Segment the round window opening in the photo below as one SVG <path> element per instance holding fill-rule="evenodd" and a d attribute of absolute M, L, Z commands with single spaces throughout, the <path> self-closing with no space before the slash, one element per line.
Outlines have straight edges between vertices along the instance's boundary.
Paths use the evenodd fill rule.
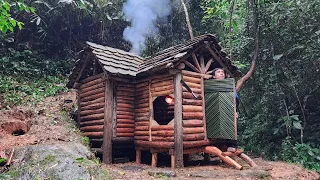
<path fill-rule="evenodd" d="M 174 99 L 173 97 L 168 95 L 169 96 L 158 96 L 153 102 L 154 116 L 154 120 L 160 125 L 167 125 L 174 117 Z"/>

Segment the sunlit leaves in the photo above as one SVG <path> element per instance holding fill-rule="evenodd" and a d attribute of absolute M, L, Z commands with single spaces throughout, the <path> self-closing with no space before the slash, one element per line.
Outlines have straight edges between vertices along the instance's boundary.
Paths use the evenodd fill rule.
<path fill-rule="evenodd" d="M 26 5 L 22 2 L 19 2 L 21 1 L 15 3 L 9 4 L 9 2 L 4 0 L 0 0 L 0 31 L 5 34 L 5 33 L 9 32 L 7 31 L 13 32 L 15 27 L 18 26 L 18 27 L 21 31 L 23 24 L 23 23 L 16 20 L 17 19 L 12 18 L 10 13 L 11 9 L 11 7 L 14 7 L 15 10 L 20 11 L 24 11 L 28 13 L 35 13 L 35 9 Z"/>

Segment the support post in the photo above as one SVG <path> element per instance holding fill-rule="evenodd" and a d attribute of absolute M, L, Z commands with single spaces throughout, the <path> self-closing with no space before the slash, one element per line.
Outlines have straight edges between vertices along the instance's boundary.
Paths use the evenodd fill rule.
<path fill-rule="evenodd" d="M 158 153 L 152 153 L 152 164 L 151 162 L 152 167 L 157 167 L 157 163 Z"/>
<path fill-rule="evenodd" d="M 105 85 L 105 103 L 104 122 L 103 138 L 102 151 L 103 149 L 102 159 L 103 163 L 107 164 L 111 164 L 112 162 L 112 142 L 113 128 L 112 124 L 113 120 L 113 114 L 114 110 L 113 107 L 114 103 L 113 98 L 113 81 L 108 78 L 106 78 Z"/>
<path fill-rule="evenodd" d="M 175 164 L 174 162 L 175 167 L 172 168 L 180 168 L 184 166 L 183 161 L 183 137 L 182 118 L 182 84 L 179 82 L 182 80 L 182 76 L 181 72 L 179 72 L 175 74 L 174 79 L 174 100 L 175 98 L 174 105 L 174 158 Z"/>
<path fill-rule="evenodd" d="M 203 126 L 205 131 L 204 132 L 205 138 L 203 139 L 207 140 L 208 139 L 207 134 L 206 121 L 205 106 L 205 101 L 204 86 L 204 77 L 201 77 L 201 91 L 202 101 L 202 105 L 203 121 L 204 125 Z"/>
<path fill-rule="evenodd" d="M 141 164 L 141 150 L 140 149 L 136 149 L 136 162 L 137 164 Z"/>

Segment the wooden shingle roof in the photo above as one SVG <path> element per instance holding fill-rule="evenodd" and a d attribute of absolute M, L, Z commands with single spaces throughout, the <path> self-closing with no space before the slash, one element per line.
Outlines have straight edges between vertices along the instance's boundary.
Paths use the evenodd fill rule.
<path fill-rule="evenodd" d="M 211 34 L 205 34 L 207 35 L 202 35 L 189 40 L 184 43 L 165 49 L 157 53 L 151 58 L 146 59 L 140 66 L 139 68 L 139 72 L 137 73 L 141 73 L 155 68 L 159 68 L 168 64 L 168 63 L 172 63 L 178 61 L 184 57 L 190 55 L 190 53 L 202 43 L 205 41 L 208 41 L 218 45 L 218 41 L 217 41 L 215 36 Z"/>
<path fill-rule="evenodd" d="M 131 53 L 118 49 L 100 45 L 94 43 L 86 42 L 89 47 L 87 50 L 96 58 L 101 66 L 104 70 L 113 74 L 135 76 L 155 70 L 160 70 L 166 68 L 168 64 L 176 62 L 185 58 L 189 56 L 201 46 L 207 43 L 211 45 L 213 44 L 217 47 L 221 48 L 217 41 L 215 36 L 211 34 L 205 34 L 207 35 L 202 35 L 189 40 L 184 43 L 168 48 L 157 53 L 153 57 L 145 59 L 135 54 Z M 85 57 L 76 62 L 76 66 L 69 77 L 69 81 L 66 87 L 72 87 L 79 73 L 80 66 L 83 66 Z M 221 52 L 220 53 L 225 60 L 224 62 L 232 66 L 231 68 L 238 69 L 232 65 L 229 59 L 227 58 L 225 53 Z"/>
<path fill-rule="evenodd" d="M 105 70 L 111 73 L 116 74 L 120 74 L 127 75 L 136 76 L 137 73 L 140 65 L 144 62 L 142 57 L 139 56 L 132 53 L 131 53 L 121 50 L 100 45 L 89 42 L 87 42 L 87 43 L 92 50 L 93 55 L 94 54 Z"/>

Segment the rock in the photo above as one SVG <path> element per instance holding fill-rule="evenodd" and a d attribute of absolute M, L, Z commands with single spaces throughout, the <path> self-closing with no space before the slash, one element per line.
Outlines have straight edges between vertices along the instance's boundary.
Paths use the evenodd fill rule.
<path fill-rule="evenodd" d="M 176 177 L 177 175 L 175 171 L 171 169 L 162 169 L 158 168 L 160 169 L 155 168 L 157 169 L 152 169 L 148 170 L 148 174 L 151 176 L 158 177 L 164 176 L 171 177 Z"/>
<path fill-rule="evenodd" d="M 26 146 L 17 148 L 14 157 L 15 161 L 7 174 L 10 174 L 12 179 L 59 179 L 63 180 L 86 179 L 92 179 L 92 177 L 101 177 L 93 179 L 108 179 L 108 173 L 103 170 L 100 165 L 87 159 L 92 157 L 92 153 L 88 149 L 88 148 L 79 143 L 59 143 L 57 144 L 48 145 L 46 144 L 40 145 Z"/>

